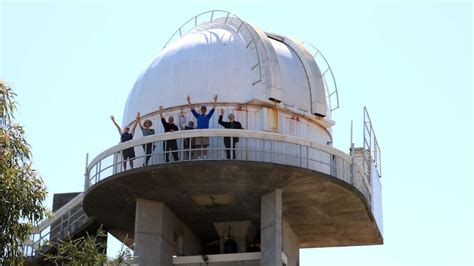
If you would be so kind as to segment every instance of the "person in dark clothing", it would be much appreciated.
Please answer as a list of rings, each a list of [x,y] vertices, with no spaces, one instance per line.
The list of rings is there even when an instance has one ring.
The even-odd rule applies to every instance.
[[[140,120],[141,119],[140,114],[139,112],[137,115],[137,122],[140,126],[142,133],[143,137],[156,134],[155,133],[155,129],[151,128],[152,124],[151,120],[147,119],[143,122],[143,126]],[[142,145],[142,146],[146,155],[144,166],[148,165],[149,160],[155,147],[155,145],[151,143],[149,143]]]
[[[174,161],[179,161],[178,152],[176,151],[178,148],[176,139],[171,139],[173,140],[168,140],[163,143],[163,148],[165,152],[165,158],[166,162],[169,162],[169,152],[167,151],[174,151],[172,153]],[[178,126],[174,124],[174,118],[173,116],[169,116],[168,121],[167,123],[165,119],[163,116],[163,108],[164,107],[160,106],[160,116],[164,129],[165,132],[170,132],[177,131],[179,130]]]
[[[133,139],[133,135],[135,131],[137,125],[136,121],[132,129],[132,131],[130,134],[130,128],[128,127],[124,127],[123,131],[115,120],[114,116],[112,114],[110,117],[113,123],[116,127],[120,135],[121,139],[121,143],[128,141]],[[122,151],[123,161],[123,167],[125,171],[126,169],[126,163],[128,159],[130,166],[130,168],[133,168],[133,161],[135,157],[134,147],[129,148],[125,149]],[[137,117],[138,119],[138,115],[137,113]]]
[[[224,111],[222,108],[220,114],[219,118],[218,123],[225,128],[232,129],[243,129],[240,122],[236,121],[233,113],[230,113],[228,116],[229,121],[224,123],[223,119]],[[226,151],[227,159],[231,159],[230,153],[231,141],[232,143],[233,156],[232,159],[236,159],[235,144],[240,141],[238,137],[232,137],[234,138],[228,137],[224,137],[224,144],[226,148]]]
[[[184,160],[187,160],[194,159],[195,155],[193,150],[195,147],[195,138],[185,138],[183,141],[184,156]],[[180,129],[188,130],[192,130],[196,128],[194,128],[194,123],[193,121],[189,121],[187,125],[183,126],[185,127]]]

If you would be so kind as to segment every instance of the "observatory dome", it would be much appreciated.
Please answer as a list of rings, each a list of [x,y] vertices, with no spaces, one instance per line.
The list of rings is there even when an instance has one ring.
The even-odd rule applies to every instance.
[[[84,212],[95,219],[120,240],[132,235],[128,245],[134,245],[134,251],[140,265],[196,265],[203,262],[203,254],[209,254],[211,264],[219,265],[242,262],[247,265],[299,265],[299,248],[382,244],[381,187],[379,180],[380,152],[367,111],[364,115],[364,148],[356,148],[352,142],[349,155],[333,147],[331,112],[337,108],[331,105],[331,100],[338,99],[336,84],[330,66],[317,49],[282,35],[264,32],[226,11],[212,10],[193,17],[181,26],[141,73],[129,95],[124,112],[123,125],[130,126],[149,120],[154,130],[153,135],[143,128],[134,132],[133,140],[122,142],[102,152],[88,164],[85,176]],[[219,111],[209,111],[204,119],[195,113],[200,105],[211,106]],[[227,239],[232,239],[236,247],[226,251]],[[332,77],[334,91],[328,86],[325,77]],[[207,122],[209,126],[193,128],[201,120]],[[251,244],[260,248],[260,253],[250,251]],[[215,93],[220,97],[213,103]],[[187,95],[192,97],[188,106]],[[134,117],[138,111],[142,117]]]
[[[137,112],[144,114],[155,112],[160,104],[166,107],[186,105],[186,95],[191,95],[193,103],[210,102],[214,94],[219,94],[219,102],[238,103],[246,103],[254,101],[274,102],[322,117],[330,115],[326,101],[325,85],[319,68],[314,59],[302,44],[282,35],[265,33],[257,28],[236,18],[221,18],[200,24],[177,40],[166,45],[140,75],[128,97],[124,112],[124,125],[133,121]]]

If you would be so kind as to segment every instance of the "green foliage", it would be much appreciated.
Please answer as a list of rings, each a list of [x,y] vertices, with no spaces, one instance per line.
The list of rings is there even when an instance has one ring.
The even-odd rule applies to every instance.
[[[122,247],[118,255],[112,260],[109,261],[105,253],[106,249],[106,239],[107,233],[101,229],[99,229],[96,235],[86,235],[88,236],[76,239],[69,238],[66,240],[58,240],[58,242],[50,243],[50,244],[56,252],[46,254],[42,254],[46,262],[52,263],[55,265],[69,265],[73,266],[78,265],[133,265],[133,258],[130,250],[122,246]]]
[[[106,233],[100,229],[96,235],[91,236],[87,234],[87,236],[76,239],[59,240],[51,245],[56,252],[49,254],[43,254],[45,261],[53,263],[56,265],[69,265],[73,266],[78,265],[104,265],[107,261],[107,257],[105,253],[106,248],[106,244],[104,240],[106,236]]]
[[[47,215],[47,209],[42,205],[48,193],[41,178],[32,167],[30,159],[31,159],[30,148],[24,137],[24,130],[22,126],[14,123],[14,113],[16,106],[14,99],[16,95],[13,91],[4,81],[0,80],[0,265],[16,265],[22,262],[23,258],[21,251],[21,245],[28,237],[33,227]]]
[[[126,244],[122,244],[121,250],[119,252],[116,257],[112,260],[111,265],[133,265],[133,255],[130,249],[129,249],[124,245]]]

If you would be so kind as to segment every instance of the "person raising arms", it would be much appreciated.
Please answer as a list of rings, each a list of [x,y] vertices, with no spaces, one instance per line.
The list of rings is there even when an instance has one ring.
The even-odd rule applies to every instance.
[[[139,117],[139,113],[138,113],[136,118],[137,118],[131,132],[129,127],[124,127],[123,130],[120,127],[115,120],[115,118],[112,114],[110,117],[113,123],[116,127],[120,135],[120,139],[121,143],[128,141],[133,139],[133,135],[135,131]],[[131,168],[133,168],[133,161],[135,157],[134,147],[130,147],[122,151],[123,161],[123,167],[125,171],[126,169],[127,161],[129,161],[130,167]]]
[[[243,129],[240,122],[236,121],[235,119],[235,115],[231,112],[228,116],[229,121],[224,123],[223,119],[224,111],[222,108],[220,114],[219,118],[218,123],[225,128],[230,129]],[[232,151],[233,151],[232,155],[233,155],[232,159],[236,159],[236,155],[235,148],[236,143],[240,141],[238,137],[233,137],[231,141],[231,137],[224,137],[224,144],[226,148],[226,151],[227,159],[231,159],[231,154],[230,152],[231,148],[231,143],[232,141]]]
[[[172,153],[174,161],[179,161],[178,152],[176,151],[178,148],[176,139],[170,139],[172,140],[168,140],[163,143],[163,149],[165,153],[165,158],[166,162],[169,162],[169,152],[167,151],[173,151]],[[174,123],[174,117],[169,115],[168,119],[168,123],[165,119],[163,115],[163,106],[159,106],[159,112],[162,124],[165,132],[172,132],[177,131],[179,130],[178,126]]]
[[[197,123],[196,129],[205,129],[209,128],[209,121],[213,115],[217,104],[218,97],[216,94],[213,98],[213,103],[212,108],[208,114],[207,111],[207,107],[203,105],[200,109],[200,114],[195,110],[191,102],[191,98],[188,94],[187,98],[188,106],[196,119]],[[196,137],[195,140],[195,147],[202,149],[202,158],[205,159],[207,158],[207,148],[209,145],[209,137]],[[200,155],[197,159],[201,159]]]
[[[139,112],[137,115],[137,122],[141,129],[143,137],[156,134],[155,133],[155,129],[151,128],[152,124],[152,121],[148,119],[145,119],[142,126],[140,114]],[[152,153],[155,147],[152,143],[150,143],[142,145],[145,153],[146,155],[144,166],[147,166]]]

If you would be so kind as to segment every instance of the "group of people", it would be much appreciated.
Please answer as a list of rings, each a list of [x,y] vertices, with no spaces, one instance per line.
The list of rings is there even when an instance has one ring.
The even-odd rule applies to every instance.
[[[213,115],[217,104],[218,97],[216,94],[213,98],[213,103],[212,108],[207,114],[207,106],[201,106],[199,113],[195,110],[191,102],[191,98],[188,94],[187,99],[188,105],[197,122],[196,128],[193,121],[189,121],[188,125],[184,126],[183,130],[198,129],[205,129],[209,128],[209,122]],[[148,119],[144,120],[142,125],[140,113],[137,113],[135,123],[131,130],[128,126],[121,129],[115,120],[114,116],[110,116],[112,121],[118,130],[120,137],[122,143],[133,139],[133,135],[138,124],[142,131],[143,136],[153,135],[156,131],[152,128],[152,121]],[[201,152],[197,159],[207,159],[207,148],[209,145],[209,137],[197,137],[190,140],[185,139],[184,144],[184,149],[199,149]],[[166,162],[169,162],[169,155],[172,154],[174,161],[179,161],[177,139],[172,139],[164,142],[163,147]],[[229,121],[223,121],[224,110],[221,109],[218,123],[225,128],[236,129],[243,129],[241,123],[235,120],[235,116],[232,112],[228,116]],[[163,115],[163,106],[159,106],[159,112],[160,118],[165,132],[171,132],[180,130],[174,122],[174,116],[169,116],[167,122]],[[224,137],[224,144],[226,148],[226,155],[227,159],[236,158],[235,149],[235,145],[240,140],[236,137]],[[133,161],[135,158],[135,152],[133,146],[122,151],[124,171],[127,166],[127,160],[131,168],[133,168]],[[155,147],[152,143],[143,144],[143,148],[146,155],[144,166],[148,164]],[[230,149],[231,145],[233,151],[232,158]]]

